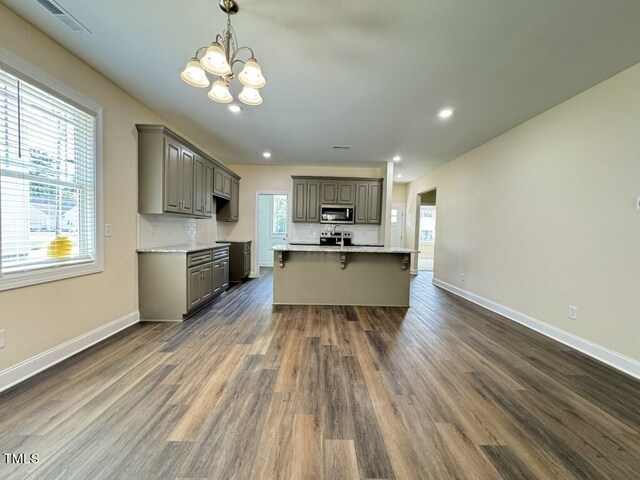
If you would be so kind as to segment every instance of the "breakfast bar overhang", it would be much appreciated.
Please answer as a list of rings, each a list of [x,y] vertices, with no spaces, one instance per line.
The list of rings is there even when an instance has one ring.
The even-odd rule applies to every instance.
[[[410,295],[410,256],[415,250],[400,248],[372,247],[336,247],[301,245],[282,245],[274,247],[273,300],[274,305],[328,305],[409,307]]]

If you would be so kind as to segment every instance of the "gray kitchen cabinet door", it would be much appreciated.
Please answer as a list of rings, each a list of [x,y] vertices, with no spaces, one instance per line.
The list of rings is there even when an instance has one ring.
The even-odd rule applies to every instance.
[[[340,181],[337,185],[337,203],[345,205],[353,205],[355,196],[354,192],[355,188],[355,184],[352,182],[348,182]]]
[[[224,283],[224,268],[222,259],[217,261],[213,262],[213,294],[216,295],[222,291]]]
[[[307,204],[307,181],[303,180],[297,180],[293,179],[293,203],[292,222],[305,222],[307,218],[306,208]]]
[[[187,311],[193,308],[202,302],[201,289],[202,278],[201,280],[202,269],[200,266],[197,266],[188,268],[187,275],[187,279],[188,283],[187,288]]]
[[[367,204],[367,215],[368,219],[367,222],[371,224],[381,224],[382,189],[382,185],[377,182],[373,182],[369,184]]]
[[[180,146],[166,139],[165,144],[164,175],[164,211],[179,213],[181,210],[181,169]]]
[[[203,183],[204,187],[204,215],[207,217],[212,217],[213,199],[212,197],[213,193],[214,171],[214,167],[209,162],[205,162],[204,167],[204,179]]]
[[[337,203],[338,199],[338,183],[334,181],[321,181],[321,195],[320,204],[333,204]]]
[[[226,260],[222,260],[222,290],[225,291],[228,289],[229,283],[229,259],[224,259]]]
[[[239,183],[237,180],[233,179],[231,183],[231,197],[229,201],[230,203],[230,210],[229,221],[237,222],[239,218]]]
[[[368,183],[355,183],[355,200],[354,204],[355,212],[355,223],[359,223],[363,224],[368,222],[368,207],[369,185]]]
[[[320,181],[307,181],[307,204],[306,221],[311,222],[320,222],[320,206],[319,202],[320,196]]]
[[[206,180],[205,175],[205,161],[197,155],[194,158],[194,172],[193,176],[194,180],[193,191],[194,195],[193,206],[193,213],[200,216],[204,216],[205,207],[204,203],[205,203],[204,193],[206,185],[205,184]]]
[[[231,199],[232,179],[230,174],[226,171],[221,168],[216,167],[214,173],[214,194],[219,197],[227,199]]]
[[[181,200],[182,204],[181,213],[194,213],[193,208],[193,186],[194,182],[193,178],[194,164],[194,154],[183,148],[181,151]]]
[[[213,292],[213,263],[208,263],[201,266],[201,299],[203,302],[208,300],[212,296]]]

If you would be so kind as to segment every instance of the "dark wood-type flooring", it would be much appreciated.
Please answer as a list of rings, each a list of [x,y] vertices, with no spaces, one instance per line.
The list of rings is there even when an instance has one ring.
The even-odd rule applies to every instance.
[[[232,290],[210,308],[182,324],[142,324],[129,329],[0,395],[0,453],[38,454],[38,463],[12,463],[0,457],[0,479],[89,479],[437,479],[519,480],[536,479],[640,479],[640,383],[579,353],[432,286],[430,274],[423,274],[412,280],[412,308],[271,307],[271,275],[267,273]]]

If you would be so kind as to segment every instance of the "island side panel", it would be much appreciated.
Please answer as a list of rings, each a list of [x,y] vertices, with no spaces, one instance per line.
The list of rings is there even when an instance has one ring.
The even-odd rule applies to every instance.
[[[186,253],[138,253],[139,303],[141,321],[182,321],[187,308],[186,275]]]
[[[308,305],[394,306],[399,307],[408,307],[410,295],[410,274],[409,269],[402,270],[402,262],[405,254],[395,253],[374,253],[352,252],[346,254],[346,269],[341,268],[341,252],[314,252],[284,251],[284,268],[280,268],[278,264],[279,252],[274,252],[273,295],[273,304]]]

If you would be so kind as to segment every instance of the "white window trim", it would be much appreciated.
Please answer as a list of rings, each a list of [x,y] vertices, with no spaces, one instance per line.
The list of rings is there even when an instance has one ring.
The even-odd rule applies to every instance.
[[[60,97],[93,114],[96,119],[95,126],[96,132],[95,153],[96,163],[95,168],[96,230],[95,234],[96,242],[96,258],[94,262],[75,265],[69,265],[40,269],[31,272],[27,271],[13,274],[9,273],[4,277],[0,277],[0,291],[18,288],[80,276],[102,272],[104,268],[103,213],[103,107],[94,101],[69,87],[53,77],[25,62],[7,51],[0,49],[0,66],[10,72],[26,78],[40,88],[55,96]]]

